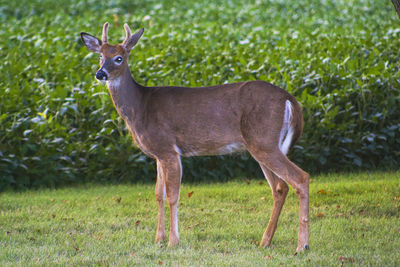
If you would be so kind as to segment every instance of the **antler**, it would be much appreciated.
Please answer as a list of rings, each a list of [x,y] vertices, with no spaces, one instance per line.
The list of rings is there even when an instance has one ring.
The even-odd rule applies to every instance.
[[[105,43],[107,43],[108,29],[109,24],[110,23],[106,22],[103,27],[102,41],[103,45]]]
[[[125,31],[126,35],[126,37],[123,43],[123,45],[126,45],[130,38],[132,34],[131,35],[131,31],[128,25],[128,24],[125,23],[124,26]]]

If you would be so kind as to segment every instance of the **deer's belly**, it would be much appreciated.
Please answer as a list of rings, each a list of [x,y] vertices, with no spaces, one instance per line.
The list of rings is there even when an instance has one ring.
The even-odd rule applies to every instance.
[[[206,145],[208,144],[194,146],[188,145],[183,145],[180,147],[179,145],[175,145],[175,149],[180,155],[185,157],[198,156],[222,155],[235,153],[236,152],[241,152],[245,150],[245,147],[243,143],[239,142],[231,142],[233,143],[214,145],[216,144],[212,144]]]

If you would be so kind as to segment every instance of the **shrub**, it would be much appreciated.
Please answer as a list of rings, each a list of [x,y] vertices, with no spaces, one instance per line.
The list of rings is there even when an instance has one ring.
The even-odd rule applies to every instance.
[[[0,20],[3,26],[0,32],[0,55],[3,60],[1,66],[0,93],[0,188],[48,187],[88,181],[109,182],[146,181],[155,180],[155,167],[153,161],[145,157],[132,143],[125,126],[114,110],[105,87],[97,84],[93,77],[97,67],[96,61],[80,41],[79,32],[84,31],[100,36],[102,22],[111,21],[110,40],[114,43],[123,39],[122,23],[128,22],[133,29],[144,26],[147,31],[132,53],[130,63],[133,75],[140,83],[150,86],[162,85],[201,86],[240,81],[262,79],[283,87],[296,96],[303,106],[305,121],[305,134],[289,156],[307,171],[346,170],[386,168],[398,168],[400,145],[400,111],[398,53],[400,30],[395,27],[399,21],[390,2],[374,1],[360,1],[353,3],[334,1],[243,1],[233,0],[222,4],[211,1],[142,1],[135,3],[124,1],[64,1],[55,3],[49,0],[22,1],[8,3],[0,7]],[[184,181],[223,180],[232,176],[262,176],[257,164],[246,154],[223,157],[184,159]]]

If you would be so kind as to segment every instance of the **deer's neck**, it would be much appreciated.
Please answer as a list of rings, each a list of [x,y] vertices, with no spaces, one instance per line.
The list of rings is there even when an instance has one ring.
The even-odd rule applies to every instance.
[[[129,121],[140,115],[142,99],[143,95],[143,87],[134,80],[131,75],[130,71],[127,66],[123,73],[116,80],[107,81],[107,85],[115,107],[120,116],[127,122],[130,124],[133,123]]]

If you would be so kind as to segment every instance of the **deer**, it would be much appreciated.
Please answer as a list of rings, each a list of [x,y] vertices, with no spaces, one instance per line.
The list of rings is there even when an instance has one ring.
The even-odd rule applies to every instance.
[[[108,43],[108,32],[109,25],[107,21],[103,27],[101,40],[85,32],[81,32],[81,38],[86,47],[92,52],[100,54],[100,67],[95,75],[96,79],[106,84],[115,108],[125,123],[139,149],[148,156],[156,160],[157,178],[155,188],[155,198],[158,205],[158,217],[155,243],[165,242],[165,199],[167,199],[170,210],[170,226],[168,247],[179,245],[178,216],[178,206],[182,173],[181,157],[228,154],[246,150],[258,163],[272,191],[273,206],[269,221],[260,243],[261,248],[270,246],[276,229],[278,220],[290,186],[294,189],[299,201],[299,224],[297,252],[309,249],[308,241],[309,235],[309,174],[288,159],[287,154],[301,136],[304,124],[301,105],[296,98],[283,89],[264,81],[249,81],[202,87],[157,86],[147,87],[140,84],[133,79],[128,63],[129,54],[144,33],[144,27],[132,34],[128,24],[124,24],[126,38],[121,44],[112,45]]]

